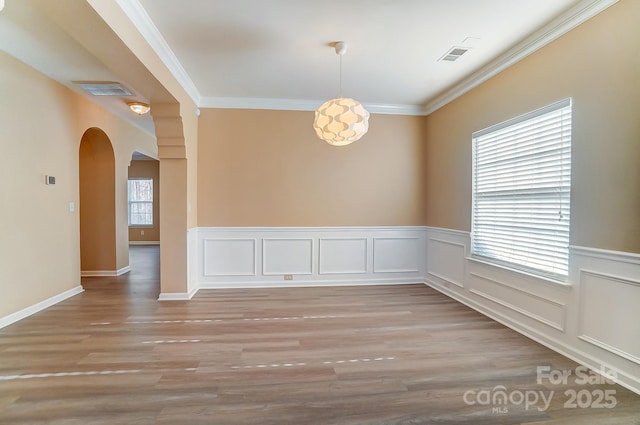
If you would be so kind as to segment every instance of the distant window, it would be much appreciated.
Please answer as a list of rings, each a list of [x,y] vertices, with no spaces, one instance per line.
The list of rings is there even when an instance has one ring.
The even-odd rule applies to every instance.
[[[472,254],[499,263],[503,263],[539,274],[565,279],[568,274],[568,260],[570,213],[571,160],[571,100],[567,99],[473,134],[473,189]]]
[[[128,218],[129,226],[153,226],[153,179],[128,179]]]

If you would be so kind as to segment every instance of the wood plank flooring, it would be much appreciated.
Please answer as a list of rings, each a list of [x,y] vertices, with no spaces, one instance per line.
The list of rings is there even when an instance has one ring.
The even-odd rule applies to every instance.
[[[248,424],[264,425],[509,424],[577,424],[640,425],[640,396],[614,384],[578,385],[572,377],[566,384],[554,385],[547,379],[537,384],[537,367],[573,371],[579,365],[423,285],[201,291],[191,302],[158,302],[158,247],[131,247],[132,273],[115,278],[83,278],[84,293],[0,331],[0,424]],[[581,405],[607,391],[615,397],[615,408],[566,408],[567,391],[581,394]],[[502,388],[508,399],[506,404],[490,402]],[[534,395],[550,398],[548,409],[541,398],[534,400]],[[530,406],[520,396],[530,398]]]

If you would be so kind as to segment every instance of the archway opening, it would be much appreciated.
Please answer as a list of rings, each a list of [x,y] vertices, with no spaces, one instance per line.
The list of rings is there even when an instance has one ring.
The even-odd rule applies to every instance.
[[[115,157],[111,142],[105,132],[98,128],[90,128],[82,136],[79,150],[80,250],[81,270],[83,276],[90,276],[111,275],[117,271],[116,216]]]

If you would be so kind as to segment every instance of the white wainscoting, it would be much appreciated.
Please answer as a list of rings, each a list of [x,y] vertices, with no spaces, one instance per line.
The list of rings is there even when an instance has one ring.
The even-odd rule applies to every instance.
[[[470,233],[438,228],[427,228],[426,283],[436,289],[562,354],[596,370],[603,367],[617,371],[619,384],[640,393],[640,325],[636,310],[640,303],[640,255],[572,246],[570,253],[570,275],[567,283],[553,281],[496,265],[470,257]]]
[[[579,338],[634,362],[640,366],[640,322],[637,310],[640,305],[640,281],[627,279],[585,270],[581,270],[580,277],[579,331]],[[629,338],[628,332],[636,338]]]
[[[300,286],[411,283],[424,282],[426,247],[426,229],[422,227],[395,227],[328,227],[292,228],[198,228],[196,246],[194,252],[198,260],[190,263],[199,288],[283,287]],[[285,280],[285,275],[291,275],[292,280]]]

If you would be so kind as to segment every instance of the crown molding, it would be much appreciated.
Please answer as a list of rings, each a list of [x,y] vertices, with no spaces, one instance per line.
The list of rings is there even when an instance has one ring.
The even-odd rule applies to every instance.
[[[137,29],[168,69],[196,105],[200,104],[201,96],[197,88],[182,65],[145,10],[138,0],[116,0],[116,2],[128,17]]]
[[[422,111],[427,115],[437,110],[523,59],[606,9],[620,0],[583,0],[547,24],[501,55],[448,90],[425,103]]]
[[[205,108],[238,109],[291,110],[292,111],[314,111],[327,100],[293,99],[263,98],[224,97],[203,97],[198,107]],[[425,115],[423,108],[419,105],[384,104],[376,103],[363,103],[363,105],[371,114],[410,115]]]

